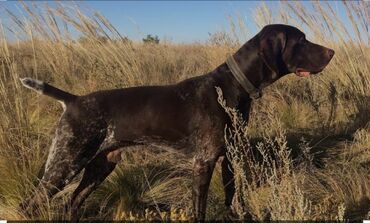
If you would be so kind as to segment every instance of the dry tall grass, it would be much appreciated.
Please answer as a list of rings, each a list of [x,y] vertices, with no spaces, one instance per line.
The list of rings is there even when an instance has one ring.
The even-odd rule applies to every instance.
[[[348,22],[336,14],[332,5],[326,2],[315,2],[308,4],[284,2],[276,14],[264,4],[255,11],[256,24],[259,28],[268,23],[282,22],[300,27],[311,40],[333,48],[336,52],[334,59],[321,75],[301,80],[291,74],[266,89],[262,99],[254,102],[251,120],[248,127],[236,118],[234,126],[228,131],[235,137],[229,138],[229,156],[233,157],[237,183],[237,195],[234,201],[234,208],[241,218],[248,212],[258,219],[270,218],[274,220],[335,219],[360,219],[369,214],[370,184],[370,124],[370,36],[368,31],[370,20],[368,2],[343,2],[348,18]],[[45,97],[39,97],[20,86],[18,77],[30,76],[47,81],[75,93],[80,94],[103,89],[149,84],[165,84],[208,72],[225,60],[225,56],[251,35],[242,20],[230,20],[233,32],[214,35],[207,44],[145,44],[127,41],[103,16],[97,13],[86,14],[77,7],[66,7],[58,3],[57,8],[36,4],[23,4],[25,18],[8,11],[13,25],[1,24],[0,45],[0,111],[2,115],[0,125],[0,219],[24,220],[23,214],[16,211],[16,207],[25,195],[32,191],[42,173],[55,122],[62,111],[58,104]],[[135,219],[135,213],[148,218],[167,219],[162,212],[183,209],[179,216],[190,212],[190,161],[178,154],[142,152],[127,152],[124,160],[114,172],[88,200],[85,206],[85,218],[124,219]],[[48,202],[40,207],[37,219],[68,219],[68,213],[63,213],[62,203],[76,185],[75,182]],[[208,213],[210,219],[224,218],[222,206],[223,193],[219,173],[215,173],[211,186]],[[77,42],[71,33],[77,33],[83,37]],[[17,39],[11,43],[7,38],[8,33]],[[173,163],[174,155],[177,162]]]

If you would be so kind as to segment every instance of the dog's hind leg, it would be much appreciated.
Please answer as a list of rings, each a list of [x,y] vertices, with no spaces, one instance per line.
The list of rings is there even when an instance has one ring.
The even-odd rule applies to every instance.
[[[86,166],[82,179],[80,183],[74,192],[73,192],[70,204],[71,206],[71,221],[74,222],[78,221],[78,211],[80,207],[84,201],[97,186],[104,181],[107,176],[113,171],[119,159],[115,159],[111,160],[112,153],[115,153],[116,151],[113,152],[105,151],[100,153]],[[113,154],[119,156],[121,154]],[[119,151],[116,152],[120,153]]]
[[[44,174],[34,193],[29,198],[24,200],[20,206],[28,216],[34,214],[37,207],[58,192],[76,176],[94,156],[102,140],[99,142],[95,142],[86,137],[76,137],[76,134],[82,136],[76,129],[72,129],[71,125],[63,116],[56,130],[55,137],[51,146],[45,168]]]

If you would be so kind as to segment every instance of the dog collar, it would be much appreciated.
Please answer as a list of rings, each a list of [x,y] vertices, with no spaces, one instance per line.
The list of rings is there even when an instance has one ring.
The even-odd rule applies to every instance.
[[[234,58],[233,56],[229,56],[226,61],[226,63],[228,66],[231,72],[235,78],[243,88],[249,95],[251,99],[257,99],[261,97],[262,95],[261,91],[252,84],[244,74],[241,70]]]

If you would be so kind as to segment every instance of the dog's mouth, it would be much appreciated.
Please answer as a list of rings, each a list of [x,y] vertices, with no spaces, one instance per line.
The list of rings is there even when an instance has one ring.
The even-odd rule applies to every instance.
[[[296,75],[300,77],[309,77],[310,75],[314,75],[319,73],[323,71],[323,68],[321,68],[317,70],[313,71],[309,71],[303,68],[297,68],[295,72]]]
[[[307,77],[311,75],[311,72],[306,70],[302,68],[297,68],[295,72],[296,75],[300,77]]]

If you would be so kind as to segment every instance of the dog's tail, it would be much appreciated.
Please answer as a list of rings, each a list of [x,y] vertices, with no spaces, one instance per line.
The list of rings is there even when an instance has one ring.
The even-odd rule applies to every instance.
[[[26,77],[27,78],[20,78],[21,81],[24,86],[37,92],[51,97],[62,102],[69,102],[75,99],[77,96],[64,91],[50,85],[44,82],[30,78]]]

